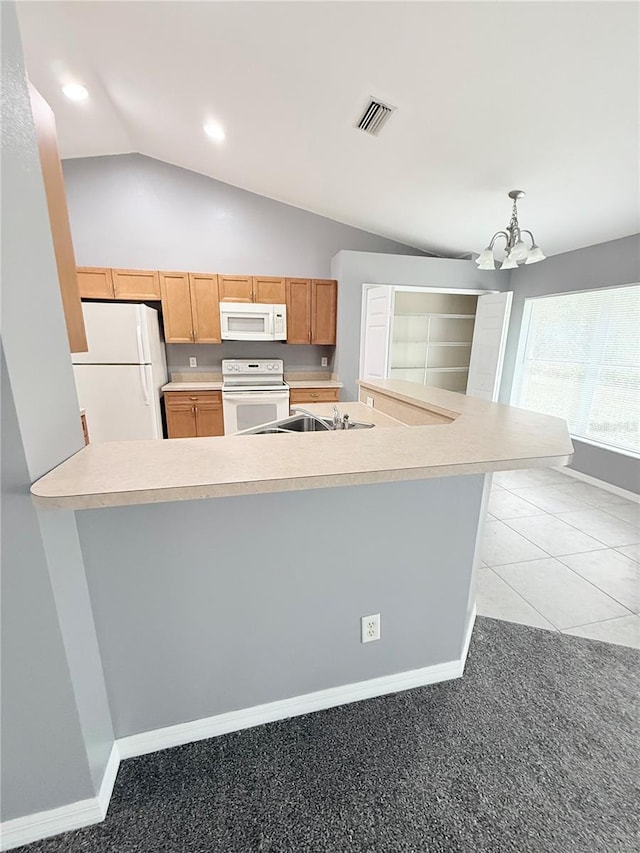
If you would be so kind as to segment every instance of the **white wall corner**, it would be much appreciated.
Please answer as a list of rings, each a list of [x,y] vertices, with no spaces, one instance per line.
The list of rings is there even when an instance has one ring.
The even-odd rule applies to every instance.
[[[0,850],[4,851],[103,821],[107,812],[120,762],[120,758],[117,746],[114,742],[97,796],[52,809],[5,821],[0,824]]]

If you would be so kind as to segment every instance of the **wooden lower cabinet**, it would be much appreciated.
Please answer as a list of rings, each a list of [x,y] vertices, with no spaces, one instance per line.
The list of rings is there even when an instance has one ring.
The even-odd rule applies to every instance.
[[[339,388],[316,387],[314,388],[306,388],[290,389],[290,406],[300,405],[310,403],[339,402]]]
[[[223,435],[224,431],[221,392],[215,391],[197,393],[181,391],[164,392],[168,438],[181,438],[215,436]]]
[[[86,417],[85,413],[81,413],[81,422],[83,433],[85,446],[89,444],[90,440],[89,441],[89,436]]]

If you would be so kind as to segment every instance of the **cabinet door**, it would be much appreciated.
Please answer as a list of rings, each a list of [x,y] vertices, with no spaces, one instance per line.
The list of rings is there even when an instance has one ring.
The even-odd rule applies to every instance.
[[[105,299],[114,299],[114,294],[111,269],[104,268],[77,267],[77,277],[80,295],[82,298]]]
[[[287,343],[296,344],[307,344],[311,342],[311,279],[286,279],[287,332]]]
[[[213,395],[207,395],[207,398],[199,394],[199,401],[195,404],[196,410],[197,433],[198,437],[213,436],[219,436],[224,434],[223,415],[221,397],[218,393],[217,398]]]
[[[191,305],[195,343],[221,343],[221,336],[219,306],[218,275],[189,273],[189,280]]]
[[[336,344],[337,295],[337,282],[333,280],[312,280],[312,325],[311,344]]]
[[[66,199],[63,174],[58,149],[55,118],[52,110],[35,88],[29,84],[29,92],[46,199],[60,290],[69,344],[71,352],[87,352],[88,348],[76,271],[76,266]]]
[[[160,272],[159,276],[161,292],[165,342],[170,343],[194,343],[194,325],[192,320],[191,295],[189,273],[171,272]]]
[[[241,302],[253,302],[253,277],[228,275],[218,275],[219,289],[219,295],[220,301]]]
[[[112,274],[115,299],[146,300],[156,300],[161,298],[159,274],[156,270],[133,270],[113,269]]]
[[[164,393],[168,438],[188,438],[197,436],[196,407],[194,400],[185,399],[182,393],[178,394]]]
[[[273,277],[253,277],[253,298],[256,303],[285,304],[286,300],[286,286],[285,279]]]

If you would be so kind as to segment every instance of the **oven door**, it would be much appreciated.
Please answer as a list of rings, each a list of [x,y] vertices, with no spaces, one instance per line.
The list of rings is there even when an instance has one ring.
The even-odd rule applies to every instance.
[[[289,388],[281,391],[228,391],[222,393],[223,407],[224,429],[225,435],[234,433],[289,416]]]
[[[243,304],[220,303],[221,333],[221,339],[226,340],[255,341],[264,340],[274,340],[273,319],[273,311],[271,306],[254,306]]]

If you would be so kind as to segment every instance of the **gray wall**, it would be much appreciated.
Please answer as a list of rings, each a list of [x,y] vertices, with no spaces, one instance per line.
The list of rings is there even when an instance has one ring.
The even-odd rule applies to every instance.
[[[74,516],[62,513],[43,518],[29,499],[29,483],[84,446],[42,180],[14,4],[2,3],[2,85],[3,93],[2,174],[2,452],[3,535],[2,540],[2,754],[2,818],[9,819],[94,796],[102,777],[113,738],[112,729]]]
[[[597,288],[611,287],[640,282],[640,234],[627,237],[554,256],[539,264],[522,267],[511,272],[510,288],[514,293],[500,399],[504,402],[510,402],[525,298]],[[633,492],[640,492],[640,460],[612,451],[602,449],[574,439],[576,453],[569,467]]]
[[[180,344],[166,345],[167,359],[169,371],[191,372],[206,371],[220,372],[222,358],[275,358],[284,360],[285,369],[291,371],[326,372],[328,378],[333,369],[335,346],[292,345],[276,342],[248,342],[230,341],[220,345],[200,345]],[[190,356],[197,357],[197,368],[188,368]],[[327,357],[328,363],[326,367],[321,366],[321,357]]]
[[[332,261],[332,278],[338,279],[338,331],[335,368],[341,381],[345,383],[341,399],[350,400],[358,399],[356,383],[359,375],[360,343],[362,300],[362,285],[366,283],[373,284],[404,285],[454,289],[507,290],[509,282],[508,274],[497,271],[479,271],[474,261],[419,257],[404,257],[398,255],[351,251],[340,251]]]
[[[466,624],[467,601],[484,478],[473,476],[84,511],[77,516],[117,737],[337,686],[459,658]],[[364,645],[360,641],[360,616],[381,612],[382,641]],[[329,547],[316,547],[320,535]]]
[[[29,495],[30,480],[3,353],[2,360],[2,430],[1,437],[2,495],[1,560],[2,564],[1,661],[1,818],[6,820],[93,796],[94,792],[69,670],[66,659],[37,515]]]
[[[64,170],[76,258],[79,265],[177,270],[315,278],[330,278],[331,259],[340,249],[422,255],[419,250],[139,154],[66,160]],[[170,369],[188,371],[189,356],[196,356],[200,365],[214,369],[223,358],[236,357],[235,349],[229,344],[215,345],[169,345],[166,350]],[[327,353],[315,347],[291,347],[274,344],[268,355],[284,359],[287,370],[320,370],[320,357]],[[255,344],[244,348],[242,355],[259,357]]]

